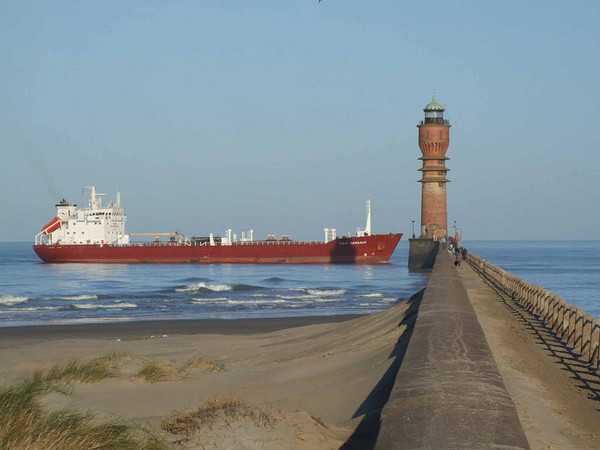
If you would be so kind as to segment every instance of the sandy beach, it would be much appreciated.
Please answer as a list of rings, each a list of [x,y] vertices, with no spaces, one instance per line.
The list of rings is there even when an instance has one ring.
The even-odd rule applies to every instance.
[[[237,402],[246,413],[233,420],[222,417],[188,436],[161,431],[169,441],[188,448],[363,448],[372,444],[376,436],[379,412],[385,401],[397,369],[394,364],[402,336],[411,324],[420,296],[416,295],[380,313],[364,316],[329,316],[271,319],[162,321],[60,326],[0,328],[0,381],[5,386],[17,383],[35,370],[47,368],[74,358],[87,359],[113,354],[117,375],[94,383],[74,383],[72,394],[52,393],[44,397],[44,408],[55,410],[65,407],[92,411],[102,416],[121,417],[148,424],[158,431],[163,421],[175,412],[190,411],[210,402]],[[138,374],[147,363],[159,364],[167,373],[163,380],[152,383]]]

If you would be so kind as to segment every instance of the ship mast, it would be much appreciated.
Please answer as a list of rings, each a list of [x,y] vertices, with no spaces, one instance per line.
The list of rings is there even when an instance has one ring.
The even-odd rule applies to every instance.
[[[366,218],[367,216],[366,222],[366,226],[364,231],[365,235],[370,236],[371,234],[371,199],[369,198],[366,203]]]

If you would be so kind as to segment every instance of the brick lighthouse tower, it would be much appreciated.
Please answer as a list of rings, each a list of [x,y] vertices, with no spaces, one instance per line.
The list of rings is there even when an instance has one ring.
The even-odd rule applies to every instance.
[[[422,177],[419,181],[422,185],[421,233],[419,238],[409,239],[410,243],[409,264],[410,268],[428,268],[432,266],[439,239],[447,237],[447,216],[446,185],[449,181],[446,177],[448,170],[445,164],[449,158],[445,156],[449,145],[449,121],[444,118],[444,108],[436,101],[434,96],[431,102],[424,107],[424,120],[417,125],[419,132],[419,146],[423,155],[419,158],[423,162],[423,166],[418,170],[422,172]]]
[[[422,185],[421,238],[438,239],[447,236],[447,218],[446,185],[449,181],[446,176],[448,170],[444,162],[449,159],[445,155],[449,145],[449,121],[443,118],[444,108],[435,100],[435,95],[432,100],[424,109],[424,120],[417,126],[419,130],[419,146],[423,155],[419,159],[423,161],[423,166],[418,170],[422,172],[422,177],[419,181]]]

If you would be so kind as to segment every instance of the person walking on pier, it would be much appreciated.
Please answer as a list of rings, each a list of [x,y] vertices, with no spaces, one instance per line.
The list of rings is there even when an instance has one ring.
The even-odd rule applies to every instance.
[[[462,258],[462,254],[458,248],[456,248],[455,253],[455,260],[454,264],[456,267],[460,267],[461,262]]]

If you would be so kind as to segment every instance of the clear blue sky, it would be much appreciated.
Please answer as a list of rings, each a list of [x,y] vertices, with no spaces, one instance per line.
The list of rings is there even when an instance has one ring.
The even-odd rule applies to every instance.
[[[597,239],[600,228],[600,3],[579,1],[427,2],[343,0],[306,1],[5,1],[0,1],[0,200],[2,204],[1,240],[30,240],[55,213],[54,204],[63,197],[82,205],[81,187],[93,184],[112,198],[119,189],[129,218],[128,231],[181,231],[188,235],[254,228],[257,236],[288,233],[294,238],[322,238],[323,227],[336,227],[341,234],[364,225],[364,200],[373,198],[375,232],[411,232],[411,221],[421,219],[417,126],[434,88],[451,122],[448,200],[449,226],[456,219],[468,239]]]

